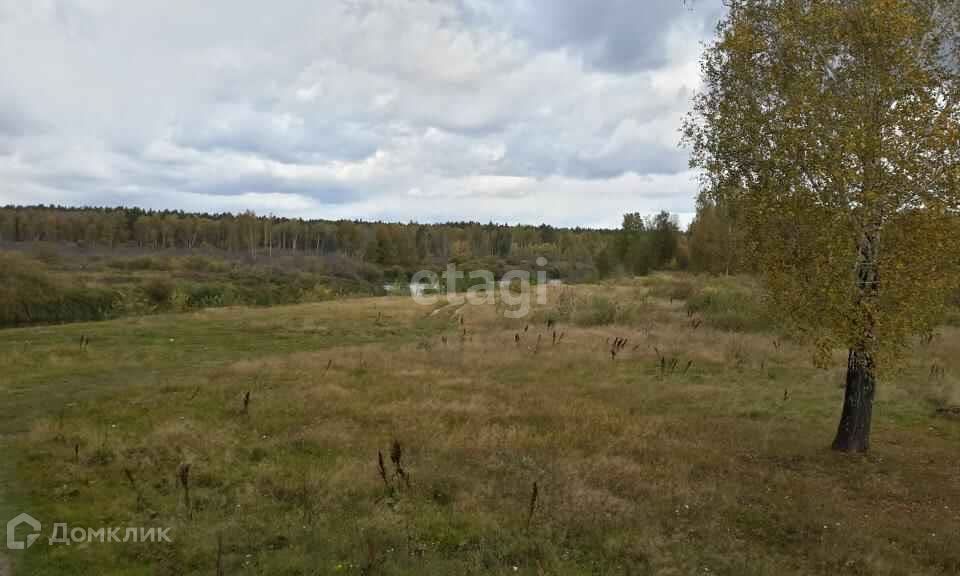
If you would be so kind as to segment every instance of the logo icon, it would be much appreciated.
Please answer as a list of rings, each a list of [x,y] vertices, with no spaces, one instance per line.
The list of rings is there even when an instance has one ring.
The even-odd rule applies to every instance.
[[[13,550],[23,550],[33,545],[35,541],[39,538],[41,529],[41,523],[30,515],[23,513],[14,518],[7,523],[7,537],[6,544],[8,549]],[[26,524],[31,527],[34,533],[27,535],[25,541],[16,539],[16,528],[22,524]]]

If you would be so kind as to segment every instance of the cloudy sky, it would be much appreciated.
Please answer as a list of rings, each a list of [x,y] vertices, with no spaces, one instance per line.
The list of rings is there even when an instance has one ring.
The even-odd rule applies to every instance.
[[[696,186],[678,142],[680,122],[698,85],[698,51],[721,13],[720,0],[697,0],[690,9],[679,0],[203,0],[0,0],[0,204],[130,205],[205,211],[254,211],[286,216],[432,221],[466,220],[616,227],[623,211],[692,213]]]

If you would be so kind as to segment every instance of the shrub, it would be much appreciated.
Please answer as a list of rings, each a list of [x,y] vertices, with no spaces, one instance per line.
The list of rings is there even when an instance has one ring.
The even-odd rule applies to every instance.
[[[384,270],[383,280],[389,283],[403,283],[408,282],[409,276],[401,266],[395,265]]]
[[[724,287],[709,286],[687,300],[687,310],[689,314],[697,314],[702,316],[707,324],[717,329],[729,331],[762,331],[771,328],[773,322],[759,297],[751,292]]]
[[[228,305],[232,301],[228,294],[228,287],[223,285],[207,284],[201,284],[189,287],[186,291],[185,307],[195,309]]]
[[[110,317],[114,312],[120,297],[117,292],[100,288],[78,287],[66,288],[54,280],[38,262],[32,262],[19,255],[5,255],[0,255],[0,265],[6,274],[5,280],[0,286],[0,326],[13,326],[30,324],[101,320]]]
[[[171,265],[169,259],[165,258],[146,256],[124,259],[115,259],[108,262],[107,267],[132,271],[147,271],[151,270],[158,271],[167,271],[171,269]]]
[[[55,244],[44,242],[42,242],[35,245],[30,255],[37,260],[47,265],[55,265],[60,263],[61,259],[60,255]]]
[[[181,265],[184,269],[196,272],[221,273],[228,271],[230,267],[228,262],[205,257],[200,255],[192,255],[182,258]]]
[[[659,298],[673,300],[688,300],[696,293],[696,289],[692,281],[684,279],[675,279],[675,278],[661,279],[657,278],[652,284],[649,291],[649,295]]]
[[[377,265],[365,262],[361,264],[358,272],[361,279],[371,283],[382,284],[384,276],[383,272]]]
[[[0,324],[7,326],[32,323],[38,306],[52,299],[58,291],[43,265],[36,261],[31,262],[19,254],[0,254],[0,267],[5,271],[5,279],[0,285]]]
[[[155,278],[144,284],[142,288],[143,292],[149,303],[157,307],[163,308],[171,305],[176,286],[169,280],[165,278]]]
[[[120,294],[116,291],[98,288],[85,287],[81,288],[73,288],[66,291],[60,299],[60,308],[53,322],[70,322],[103,320],[113,316],[120,299]]]
[[[615,302],[603,296],[593,296],[588,302],[587,306],[578,306],[573,316],[574,323],[584,326],[595,326],[611,324],[616,322],[618,315],[618,307]]]

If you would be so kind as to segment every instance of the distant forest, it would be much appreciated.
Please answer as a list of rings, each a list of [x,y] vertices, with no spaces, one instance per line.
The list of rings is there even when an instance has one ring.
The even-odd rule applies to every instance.
[[[546,225],[508,225],[467,222],[432,224],[290,219],[246,213],[197,214],[174,211],[149,211],[137,208],[74,208],[50,206],[0,206],[0,327],[84,321],[225,306],[268,306],[322,301],[342,297],[402,294],[414,273],[426,269],[441,273],[448,263],[455,263],[460,271],[489,270],[499,279],[509,270],[545,270],[548,277],[570,283],[599,281],[622,276],[642,276],[658,270],[686,270],[698,273],[736,274],[753,272],[751,253],[739,224],[721,208],[702,201],[688,230],[681,230],[675,217],[664,211],[649,217],[636,213],[624,214],[620,229],[559,228]],[[456,291],[469,289],[469,279],[457,281]],[[548,259],[545,266],[537,266],[539,256]]]
[[[398,280],[424,267],[432,267],[454,261],[468,269],[486,268],[499,272],[544,256],[555,276],[576,281],[588,281],[620,274],[642,275],[656,269],[688,269],[717,272],[735,272],[733,228],[714,207],[702,207],[689,231],[680,231],[675,218],[665,212],[646,218],[636,213],[624,215],[622,229],[614,230],[465,222],[434,224],[315,220],[266,216],[247,212],[237,215],[144,210],[139,208],[76,208],[38,205],[0,207],[0,243],[34,243],[69,244],[82,249],[134,249],[138,251],[211,251],[257,263],[292,256],[311,256],[344,260],[368,267],[364,275],[369,278],[371,265],[381,272],[384,279]]]
[[[730,268],[728,250],[722,250],[728,232],[713,214],[698,218],[688,233],[680,231],[675,219],[665,212],[646,219],[637,214],[625,214],[621,230],[574,228],[456,222],[441,224],[397,224],[378,222],[308,220],[258,215],[251,213],[196,214],[177,211],[153,211],[136,208],[73,208],[54,206],[6,206],[0,209],[0,242],[31,243],[68,243],[87,248],[135,247],[144,250],[205,249],[245,256],[253,261],[286,254],[342,257],[380,267],[390,276],[409,273],[416,267],[452,261],[464,264],[479,260],[499,260],[506,264],[544,257],[557,269],[558,275],[586,280],[620,273],[643,274],[655,269],[691,267],[717,271]],[[699,236],[714,246],[692,246]],[[720,257],[721,262],[706,262]]]

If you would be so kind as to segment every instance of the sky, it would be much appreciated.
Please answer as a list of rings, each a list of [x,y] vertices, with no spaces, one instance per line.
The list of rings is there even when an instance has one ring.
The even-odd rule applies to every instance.
[[[118,205],[214,212],[246,210],[289,217],[433,222],[466,220],[615,228],[625,212],[671,211],[687,222],[693,215],[697,185],[677,132],[700,82],[698,56],[721,14],[721,0],[607,0],[167,0],[0,0],[0,204]]]

